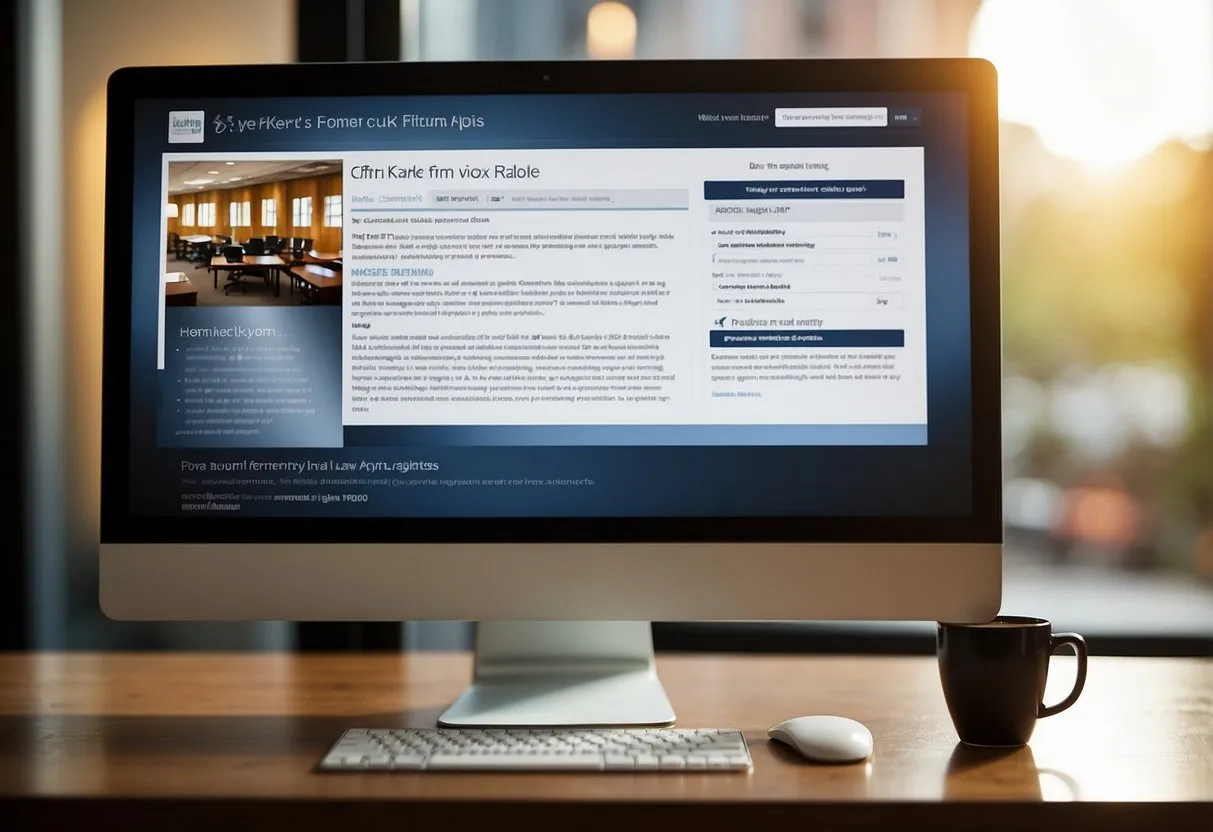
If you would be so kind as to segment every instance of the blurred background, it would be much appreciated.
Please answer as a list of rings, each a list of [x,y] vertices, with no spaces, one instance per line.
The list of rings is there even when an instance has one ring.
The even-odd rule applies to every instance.
[[[1084,632],[1097,652],[1213,655],[1213,4],[1206,0],[421,0],[19,0],[1,12],[10,41],[3,162],[16,190],[0,226],[16,229],[4,326],[4,389],[24,391],[6,406],[7,481],[0,586],[0,645],[69,648],[423,648],[467,645],[470,629],[463,623],[385,625],[133,625],[106,621],[97,608],[97,567],[105,81],[122,65],[371,60],[440,60],[980,56],[994,60],[1000,71],[1007,557],[1004,611],[1052,618],[1057,627]],[[658,646],[682,649],[932,651],[933,629],[923,623],[659,624]]]

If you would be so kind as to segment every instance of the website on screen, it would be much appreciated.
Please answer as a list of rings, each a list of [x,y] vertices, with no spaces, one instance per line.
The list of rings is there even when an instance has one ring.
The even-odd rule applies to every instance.
[[[887,96],[663,95],[148,101],[138,111],[132,278],[132,497],[137,513],[275,516],[783,516],[963,513],[969,473],[967,194],[963,96],[944,93]],[[941,484],[939,489],[906,489],[917,471]]]

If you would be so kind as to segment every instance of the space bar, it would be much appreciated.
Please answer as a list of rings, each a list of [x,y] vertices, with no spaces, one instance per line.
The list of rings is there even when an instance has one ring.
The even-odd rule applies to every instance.
[[[433,754],[429,758],[426,765],[427,770],[602,770],[604,765],[601,754],[587,755],[531,755],[527,754],[495,755]]]

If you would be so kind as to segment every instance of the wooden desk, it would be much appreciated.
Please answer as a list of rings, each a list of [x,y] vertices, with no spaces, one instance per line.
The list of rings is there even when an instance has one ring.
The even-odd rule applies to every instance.
[[[335,305],[340,303],[342,280],[342,272],[324,266],[308,264],[290,268],[293,283],[297,279],[300,283],[300,297],[301,303],[308,294],[314,303],[325,305]]]
[[[196,288],[185,273],[179,272],[166,274],[165,291],[165,307],[190,306],[196,306],[198,293]]]
[[[275,297],[280,294],[281,271],[288,265],[278,255],[245,255],[241,261],[235,262],[228,261],[226,257],[221,255],[212,257],[209,269],[214,272],[214,288],[218,290],[218,275],[221,270],[264,269],[268,271],[273,281]]]
[[[756,829],[865,830],[938,829],[1092,832],[1126,829],[1210,831],[1213,822],[1213,660],[1093,658],[1084,696],[1071,711],[1041,722],[1030,748],[999,752],[958,746],[944,707],[934,660],[927,658],[669,656],[659,659],[660,672],[683,726],[741,727],[750,742],[755,765],[751,774],[534,774],[314,773],[312,766],[345,727],[428,726],[470,679],[470,658],[465,654],[339,656],[274,654],[0,654],[0,815],[7,828],[86,829],[104,817],[104,828],[303,829],[307,828],[478,829]],[[812,712],[839,712],[867,722],[875,736],[876,752],[868,764],[832,767],[807,764],[764,736],[772,722]]]
[[[322,252],[313,250],[306,253],[302,259],[303,263],[310,263],[320,265],[326,265],[341,264],[343,259],[342,252]]]

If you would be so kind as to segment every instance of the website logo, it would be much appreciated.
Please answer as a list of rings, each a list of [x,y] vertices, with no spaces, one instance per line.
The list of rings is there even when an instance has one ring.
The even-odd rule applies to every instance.
[[[168,143],[203,143],[204,137],[205,111],[170,111],[169,120]]]

